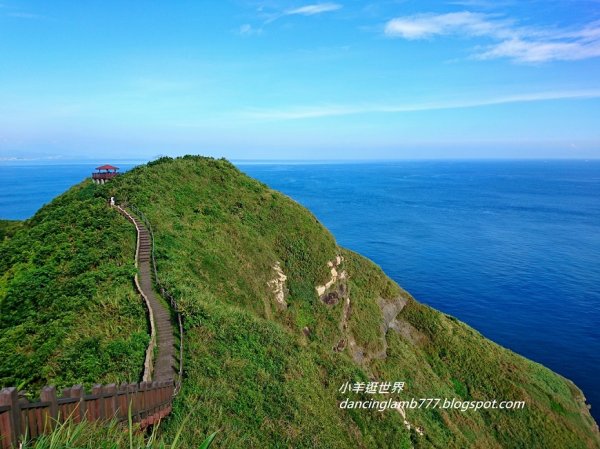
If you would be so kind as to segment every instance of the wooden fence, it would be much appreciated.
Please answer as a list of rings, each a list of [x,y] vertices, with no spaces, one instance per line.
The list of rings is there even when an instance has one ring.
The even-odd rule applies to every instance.
[[[90,394],[86,393],[83,387],[79,385],[62,390],[62,396],[58,398],[55,387],[46,387],[42,390],[39,401],[31,402],[18,396],[16,388],[5,388],[0,391],[0,449],[15,448],[23,437],[32,438],[51,431],[56,425],[70,419],[74,422],[115,419],[119,421],[127,421],[130,412],[133,422],[139,423],[142,428],[156,423],[170,413],[175,386],[173,382],[142,382],[137,384],[105,385],[95,385]]]

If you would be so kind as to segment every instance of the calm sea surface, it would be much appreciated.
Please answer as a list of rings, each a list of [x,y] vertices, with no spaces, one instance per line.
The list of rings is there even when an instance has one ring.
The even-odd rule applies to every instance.
[[[520,162],[441,162],[437,161],[354,164],[237,164],[246,173],[287,194],[307,207],[332,231],[340,244],[363,254],[375,261],[394,279],[419,300],[463,320],[493,340],[551,368],[576,382],[586,395],[596,419],[600,418],[600,231],[600,161]],[[91,173],[92,165],[49,165],[21,166],[0,164],[0,218],[22,219],[31,216],[41,205]]]

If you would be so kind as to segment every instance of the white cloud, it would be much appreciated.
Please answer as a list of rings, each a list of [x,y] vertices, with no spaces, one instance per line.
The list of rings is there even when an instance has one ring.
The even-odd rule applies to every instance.
[[[284,17],[289,16],[312,16],[335,11],[342,9],[342,5],[337,3],[328,2],[322,3],[310,4],[280,11],[271,14],[265,13],[263,7],[259,8],[259,11],[262,12],[265,17],[265,24],[268,24]]]
[[[342,5],[335,3],[321,3],[308,5],[284,11],[283,15],[303,15],[307,16],[330,12],[338,10],[342,8]]]
[[[262,33],[262,28],[256,28],[249,24],[244,24],[239,27],[238,32],[239,34],[243,36],[247,36],[258,35]]]
[[[492,47],[488,50],[478,55],[477,58],[482,59],[507,58],[522,62],[527,62],[536,63],[556,60],[561,61],[581,60],[600,56],[600,40],[589,42],[576,41],[572,42],[538,41],[527,41],[516,38],[510,40],[504,41]]]
[[[484,98],[471,101],[457,101],[403,104],[371,104],[349,105],[323,105],[308,107],[300,107],[284,109],[253,109],[246,111],[242,114],[244,119],[283,121],[364,114],[379,113],[403,113],[455,109],[463,109],[506,104],[575,99],[595,99],[600,98],[600,89],[587,89],[589,90],[557,91],[539,92]]]
[[[516,26],[515,22],[493,15],[465,11],[445,14],[424,14],[394,18],[387,22],[384,29],[386,36],[393,38],[402,38],[408,40],[429,39],[442,36],[483,37],[495,42],[473,55],[478,59],[508,58],[518,62],[537,63],[551,61],[579,60],[600,56],[600,21],[592,22],[579,29],[572,30],[558,29],[546,29]]]
[[[507,25],[500,21],[494,21],[490,20],[488,15],[479,13],[465,12],[458,12],[438,15],[426,14],[396,18],[389,21],[385,27],[385,34],[390,37],[398,37],[411,40],[429,38],[442,35],[461,34],[472,36],[501,35],[505,34]]]

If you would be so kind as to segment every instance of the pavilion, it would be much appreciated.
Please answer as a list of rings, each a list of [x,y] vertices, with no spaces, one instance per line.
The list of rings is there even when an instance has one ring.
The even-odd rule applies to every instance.
[[[105,183],[119,174],[118,172],[119,168],[111,165],[101,165],[103,166],[96,167],[96,172],[92,173],[92,178],[95,184],[100,184],[106,184]]]

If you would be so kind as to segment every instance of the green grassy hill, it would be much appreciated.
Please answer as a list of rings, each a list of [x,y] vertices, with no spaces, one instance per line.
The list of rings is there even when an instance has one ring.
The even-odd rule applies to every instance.
[[[85,182],[68,191],[40,210],[33,218],[22,223],[11,238],[0,244],[0,386],[22,386],[35,394],[43,385],[51,383],[63,388],[80,382],[89,386],[95,383],[137,380],[141,371],[148,338],[145,311],[133,285],[135,236],[130,225],[107,210],[106,201],[95,195],[95,188],[91,183]]]
[[[0,220],[0,242],[1,242],[8,238],[12,237],[21,226],[22,222],[13,220]]]
[[[67,332],[97,342],[90,353],[83,345],[78,351],[80,359],[91,353],[103,361],[114,347],[130,349],[132,359],[142,367],[144,312],[130,285],[134,232],[130,224],[105,206],[108,196],[136,206],[146,214],[154,228],[159,273],[185,312],[185,380],[172,417],[161,428],[166,438],[172,437],[189,414],[182,437],[184,447],[194,447],[210,432],[221,429],[217,447],[370,448],[600,448],[597,429],[576,386],[555,373],[489,341],[463,323],[417,302],[366,258],[338,246],[333,237],[312,214],[289,198],[246,176],[227,161],[196,157],[174,159],[164,158],[131,171],[102,187],[86,182],[49,204],[0,247],[0,355],[9,357],[0,370],[1,384],[29,381],[31,385],[89,379],[94,376],[117,377],[135,372],[117,364],[103,364],[104,371],[73,357],[72,344],[53,344],[52,352],[23,341],[22,321],[51,339],[55,332]],[[447,410],[428,408],[406,410],[406,417],[394,410],[340,409],[339,402],[346,399],[456,398],[462,400],[525,400],[523,410]],[[345,382],[405,381],[405,390],[400,394],[340,393]],[[102,331],[117,324],[131,326],[132,332],[120,337]],[[107,296],[119,313],[104,313]],[[56,290],[74,286],[65,292],[48,294],[50,282]],[[82,331],[81,322],[92,319],[96,325]],[[45,307],[50,305],[69,304],[63,311]],[[64,254],[86,258],[77,264]],[[62,321],[60,331],[52,318],[56,313]],[[93,287],[84,283],[92,277],[100,284]],[[37,293],[20,295],[32,285]],[[45,359],[51,361],[51,372],[42,364]],[[19,362],[28,364],[28,371],[19,370]],[[46,301],[38,300],[38,295],[53,296]],[[49,229],[64,229],[60,237]]]

